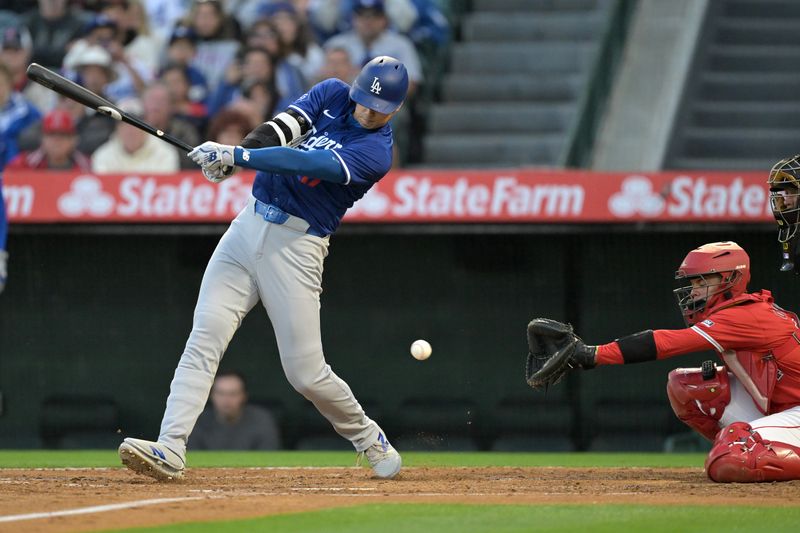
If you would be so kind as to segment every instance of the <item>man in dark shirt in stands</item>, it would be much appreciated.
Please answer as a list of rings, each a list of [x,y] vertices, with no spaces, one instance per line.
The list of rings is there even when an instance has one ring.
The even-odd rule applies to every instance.
[[[88,14],[78,9],[71,8],[66,0],[38,0],[38,7],[31,10],[22,15],[21,22],[29,29],[33,42],[33,54],[32,61],[51,68],[57,69],[61,67],[69,43],[78,37],[88,20]]]
[[[271,413],[265,409],[254,405],[248,405],[245,379],[240,373],[232,371],[219,371],[216,376],[210,395],[212,407],[205,410],[200,417],[190,437],[192,450],[266,450],[280,448],[280,433],[275,419]]]

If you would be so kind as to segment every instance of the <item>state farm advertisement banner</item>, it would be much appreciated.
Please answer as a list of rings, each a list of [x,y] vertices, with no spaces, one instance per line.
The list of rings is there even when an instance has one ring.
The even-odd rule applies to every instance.
[[[345,221],[364,223],[543,223],[718,222],[747,223],[772,221],[765,172],[697,172],[607,173],[537,169],[479,170],[394,171],[385,177],[348,211]],[[119,223],[228,222],[244,206],[250,193],[253,173],[240,173],[219,184],[207,182],[198,171],[166,175],[100,175],[31,171],[6,173],[4,192],[11,223]]]

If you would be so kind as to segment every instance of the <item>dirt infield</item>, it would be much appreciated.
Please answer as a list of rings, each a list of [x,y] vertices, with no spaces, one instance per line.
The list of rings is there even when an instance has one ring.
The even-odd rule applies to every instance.
[[[419,502],[539,504],[544,503],[620,503],[718,505],[736,504],[759,505],[797,505],[800,501],[800,481],[770,484],[718,484],[708,481],[701,469],[607,468],[523,468],[519,467],[449,468],[408,468],[394,481],[371,479],[369,470],[353,468],[239,468],[190,469],[183,481],[167,484],[159,483],[122,469],[0,469],[0,532],[53,532],[82,531],[184,522],[243,518],[368,503]],[[7,516],[61,511],[120,503],[126,509],[23,520],[3,521]],[[139,508],[131,505],[144,500],[157,500]]]

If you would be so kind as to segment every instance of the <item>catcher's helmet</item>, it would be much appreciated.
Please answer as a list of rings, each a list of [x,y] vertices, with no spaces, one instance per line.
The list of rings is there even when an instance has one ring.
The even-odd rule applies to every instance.
[[[796,235],[800,224],[800,154],[793,157],[784,159],[775,164],[771,170],[768,181],[770,188],[770,203],[772,211],[778,225],[778,240],[783,243],[787,242]]]
[[[717,304],[745,293],[750,277],[750,262],[748,254],[735,242],[727,241],[705,244],[691,251],[684,259],[675,275],[675,279],[683,285],[673,291],[687,325],[692,325],[704,319]],[[708,283],[710,275],[721,275],[721,281]],[[696,285],[691,284],[691,279],[698,279],[702,282]],[[684,285],[684,281],[689,281],[689,285]]]
[[[368,62],[363,68],[353,83],[349,93],[350,98],[358,104],[380,113],[389,114],[397,110],[405,99],[409,83],[407,71],[403,63],[389,56],[379,56]]]

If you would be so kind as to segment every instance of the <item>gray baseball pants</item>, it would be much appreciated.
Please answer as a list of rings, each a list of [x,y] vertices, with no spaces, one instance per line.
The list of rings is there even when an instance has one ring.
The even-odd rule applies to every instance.
[[[328,239],[306,234],[307,222],[292,216],[283,224],[268,222],[254,210],[255,200],[252,196],[247,205],[238,215],[219,242],[208,264],[201,284],[191,333],[174,374],[158,440],[181,454],[185,454],[188,438],[205,405],[222,356],[244,317],[260,299],[264,304],[275,333],[282,367],[291,385],[314,405],[340,435],[352,442],[357,451],[363,451],[375,442],[381,429],[366,415],[347,384],[334,373],[326,362],[322,350],[319,312],[323,264],[328,248]]]

